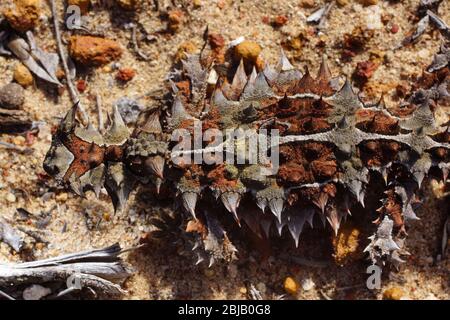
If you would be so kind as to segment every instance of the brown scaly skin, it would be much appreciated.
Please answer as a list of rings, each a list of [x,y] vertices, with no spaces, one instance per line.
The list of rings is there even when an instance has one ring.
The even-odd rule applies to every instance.
[[[275,68],[268,66],[258,73],[251,64],[231,65],[225,74],[233,74],[230,78],[222,76],[216,81],[209,80],[214,72],[209,59],[191,56],[183,63],[183,70],[170,79],[174,98],[170,115],[166,116],[159,111],[150,111],[130,135],[116,107],[113,112],[111,125],[103,136],[90,126],[84,129],[75,118],[76,105],[61,123],[44,163],[45,170],[60,181],[69,185],[80,195],[87,188],[97,192],[105,186],[116,208],[122,208],[136,181],[155,184],[158,191],[162,184],[174,190],[184,211],[193,217],[186,230],[200,235],[195,245],[200,260],[209,259],[210,264],[219,259],[232,259],[236,250],[218,221],[232,218],[240,225],[244,222],[256,235],[269,238],[276,231],[280,234],[287,229],[297,246],[305,222],[312,226],[314,215],[329,224],[335,233],[354,206],[364,207],[365,194],[372,185],[371,177],[378,173],[384,182],[384,192],[378,200],[381,206],[364,208],[369,213],[378,212],[377,230],[366,250],[374,263],[383,263],[386,259],[399,264],[405,235],[405,220],[417,218],[413,210],[418,201],[416,194],[433,166],[439,169],[441,179],[446,179],[449,166],[450,135],[447,127],[438,127],[434,119],[434,110],[438,103],[447,103],[449,82],[448,49],[445,45],[441,48],[438,64],[434,62],[426,72],[404,106],[393,110],[387,109],[382,101],[374,105],[365,104],[354,92],[349,81],[339,87],[324,60],[316,78],[307,71],[303,74],[292,66],[282,51],[280,61]],[[175,129],[182,128],[194,133],[194,118],[202,121],[202,133],[211,128],[223,131],[230,128],[255,129],[278,129],[280,133],[279,149],[280,167],[274,175],[262,176],[259,171],[264,165],[203,164],[173,163],[171,149],[175,144],[170,138]],[[202,148],[206,148],[208,143],[203,142]]]

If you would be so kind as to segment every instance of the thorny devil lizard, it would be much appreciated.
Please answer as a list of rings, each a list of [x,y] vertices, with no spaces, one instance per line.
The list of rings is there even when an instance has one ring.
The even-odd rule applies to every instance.
[[[86,127],[76,119],[77,105],[70,109],[58,127],[44,162],[46,172],[81,196],[89,188],[97,194],[105,187],[117,211],[124,207],[128,197],[137,184],[154,184],[158,191],[163,187],[170,190],[182,208],[181,212],[198,234],[194,245],[200,261],[232,260],[236,251],[223,226],[223,220],[234,219],[240,227],[243,221],[249,230],[264,239],[288,231],[298,247],[300,234],[307,222],[312,228],[314,219],[319,219],[337,233],[341,224],[355,208],[366,212],[374,232],[367,242],[366,251],[373,263],[399,265],[405,250],[405,221],[417,219],[414,210],[418,202],[417,194],[425,177],[432,175],[446,182],[450,164],[450,137],[449,122],[437,125],[434,113],[439,104],[448,104],[450,79],[449,67],[450,50],[448,37],[403,104],[395,108],[387,108],[383,101],[371,104],[363,102],[347,79],[342,86],[332,76],[324,58],[317,76],[313,77],[308,70],[303,73],[293,67],[283,52],[276,67],[267,65],[259,70],[249,62],[230,63],[218,73],[209,58],[190,54],[179,69],[170,74],[171,106],[144,111],[131,134],[116,106],[111,113],[107,130],[102,134],[89,123]],[[195,131],[200,120],[201,135],[211,128],[223,133],[228,129],[253,129],[259,139],[267,143],[265,163],[235,163],[234,156],[221,163],[205,160],[219,154],[223,156],[239,144],[239,138],[228,136],[220,143],[210,138],[196,143],[189,137],[186,142],[195,146],[192,150],[174,151],[175,143],[184,139],[173,133]],[[368,190],[379,197],[366,207]],[[272,161],[275,150],[279,156],[279,165],[275,171]],[[195,155],[202,155],[203,163],[192,163]],[[278,129],[279,139],[272,139],[271,129]],[[181,162],[175,156],[184,156]]]

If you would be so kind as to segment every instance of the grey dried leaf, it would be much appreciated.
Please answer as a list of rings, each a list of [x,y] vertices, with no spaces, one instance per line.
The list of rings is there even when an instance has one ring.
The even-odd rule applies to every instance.
[[[252,284],[251,283],[249,293],[250,299],[255,300],[263,300],[263,298],[261,292]]]
[[[58,55],[45,52],[36,46],[32,37],[29,46],[23,38],[15,38],[8,43],[8,47],[28,69],[40,78],[48,82],[61,86],[63,85],[58,80],[56,76],[56,72],[59,61]]]
[[[450,29],[448,25],[438,16],[433,12],[431,10],[427,10],[427,15],[429,16],[430,22],[438,28],[442,35],[448,39],[450,39]]]
[[[333,2],[329,2],[324,6],[315,11],[309,16],[308,16],[306,21],[310,23],[319,24],[318,28],[322,28],[323,27],[329,12],[333,6]]]
[[[407,37],[402,41],[402,45],[407,45],[412,43],[416,41],[426,30],[429,24],[429,21],[430,19],[428,15],[425,15],[418,23],[415,31],[411,35]]]
[[[421,0],[418,7],[417,12],[417,16],[422,17],[426,15],[429,10],[436,12],[438,12],[439,7],[443,0]]]
[[[10,56],[12,53],[8,50],[5,48],[6,42],[9,36],[9,33],[6,31],[0,31],[0,55]]]
[[[315,11],[310,15],[307,18],[307,22],[312,23],[319,23],[321,19],[325,12],[326,6],[324,6]]]
[[[28,42],[30,46],[32,55],[37,61],[41,63],[42,66],[50,77],[51,77],[55,84],[62,85],[56,77],[56,73],[58,68],[59,58],[58,54],[54,53],[49,53],[44,51],[38,47],[36,43],[33,35],[31,31],[28,31],[26,34]]]
[[[10,246],[11,248],[17,252],[20,252],[23,246],[24,242],[24,240],[22,236],[8,223],[7,223],[4,219],[0,220],[0,240],[4,242]]]

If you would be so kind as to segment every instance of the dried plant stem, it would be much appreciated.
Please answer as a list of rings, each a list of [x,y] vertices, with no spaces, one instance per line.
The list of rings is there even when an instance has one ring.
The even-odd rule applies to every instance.
[[[17,300],[15,299],[6,293],[0,290],[0,296],[2,296],[7,299],[10,300]]]
[[[101,109],[102,103],[101,97],[100,94],[97,94],[96,97],[96,104],[98,119],[98,128],[99,132],[103,134],[105,130],[104,123],[103,114]]]
[[[149,60],[149,57],[141,51],[138,45],[137,38],[137,26],[136,24],[132,24],[132,41],[133,47],[136,53],[144,60]]]
[[[50,0],[51,5],[51,9],[53,17],[55,36],[58,50],[65,75],[70,96],[73,104],[76,104],[78,101],[78,109],[82,116],[82,121],[87,124],[88,121],[88,117],[83,107],[79,101],[78,93],[70,77],[70,74],[63,45],[61,40],[61,36],[58,21],[58,17],[56,4],[55,0]]]
[[[54,293],[54,297],[57,298],[67,294],[77,289],[86,288],[96,289],[95,291],[106,295],[117,296],[126,292],[118,285],[130,276],[130,272],[118,256],[124,252],[118,244],[106,248],[90,250],[58,256],[58,257],[30,262],[15,264],[0,264],[0,289],[5,291],[0,291],[0,296],[10,299],[21,295],[21,289],[24,285],[41,284],[52,282],[59,283],[62,288],[58,293]],[[79,281],[80,287],[72,288],[71,286],[64,288],[67,284],[67,279],[72,276],[76,276]]]
[[[7,149],[16,151],[20,153],[27,154],[29,154],[33,152],[33,149],[28,147],[22,148],[14,144],[2,141],[0,141],[0,146],[2,146],[6,148]]]

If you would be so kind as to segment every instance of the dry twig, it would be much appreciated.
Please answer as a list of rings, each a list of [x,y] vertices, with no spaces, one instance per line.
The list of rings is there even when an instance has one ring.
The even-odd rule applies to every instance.
[[[92,289],[97,293],[101,293],[105,295],[116,296],[123,294],[125,292],[117,283],[125,280],[130,275],[130,271],[125,267],[122,261],[118,256],[125,251],[117,243],[107,248],[90,250],[56,257],[48,259],[16,264],[0,264],[0,288],[4,294],[13,297],[21,297],[20,288],[34,284],[59,283],[62,290],[54,294],[55,298],[83,288],[88,288]],[[69,284],[68,278],[77,284],[73,289]]]
[[[69,68],[61,39],[60,29],[59,29],[57,9],[56,5],[55,0],[50,0],[53,19],[54,24],[55,36],[58,50],[65,75],[71,99],[73,104],[78,103],[78,109],[81,113],[83,122],[86,123],[88,122],[88,117],[84,109],[79,101],[78,92],[74,85],[70,76]]]

